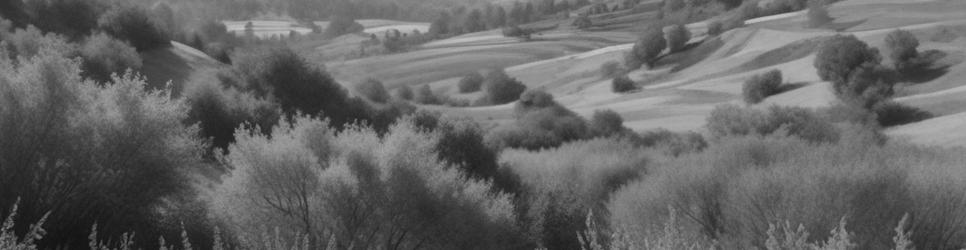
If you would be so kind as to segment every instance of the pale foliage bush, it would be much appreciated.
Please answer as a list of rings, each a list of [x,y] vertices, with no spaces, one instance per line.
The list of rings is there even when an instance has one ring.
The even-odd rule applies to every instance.
[[[833,142],[839,139],[839,133],[830,122],[809,109],[794,107],[771,106],[766,110],[751,108],[744,108],[733,105],[718,105],[711,113],[707,119],[707,127],[713,138],[718,138],[730,136],[755,135],[785,134],[799,137],[812,142]]]
[[[640,181],[627,186],[615,194],[609,206],[611,221],[617,228],[628,230],[631,239],[647,239],[668,217],[666,209],[670,205],[682,214],[681,230],[689,234],[713,239],[726,248],[766,247],[769,243],[766,237],[774,235],[774,222],[786,221],[793,225],[802,225],[803,231],[817,233],[792,241],[818,244],[819,240],[832,238],[831,242],[851,242],[859,249],[885,249],[895,244],[890,230],[904,214],[909,213],[911,219],[904,230],[913,232],[908,238],[920,249],[956,249],[966,242],[966,202],[963,181],[966,174],[959,166],[966,162],[960,149],[950,150],[895,144],[881,145],[874,135],[854,131],[836,144],[814,144],[791,137],[756,137],[732,138],[717,143],[702,153],[684,156],[670,162]],[[844,228],[841,223],[848,223],[849,240],[844,240]],[[838,245],[829,249],[853,249]],[[837,226],[842,230],[834,232],[826,231]],[[772,237],[781,242],[788,238]]]
[[[271,138],[253,130],[241,129],[236,132],[237,142],[229,147],[226,163],[234,169],[213,194],[212,208],[232,225],[232,230],[246,240],[260,233],[256,228],[277,227],[288,237],[305,234],[313,248],[332,244],[338,249],[357,248],[427,247],[432,248],[483,249],[505,248],[519,243],[509,195],[491,192],[490,183],[465,179],[459,171],[438,160],[435,142],[438,135],[419,132],[410,121],[403,121],[392,127],[383,138],[370,129],[362,127],[351,127],[339,133],[332,130],[327,122],[298,116],[292,123],[283,121],[273,129]]]
[[[508,169],[522,180],[523,216],[529,231],[542,246],[551,249],[569,249],[577,247],[576,233],[584,230],[584,216],[590,210],[600,210],[611,193],[625,183],[636,178],[646,169],[649,155],[626,140],[601,138],[564,144],[558,148],[535,152],[517,149],[504,151],[500,157],[501,166]],[[603,218],[593,218],[598,221]]]

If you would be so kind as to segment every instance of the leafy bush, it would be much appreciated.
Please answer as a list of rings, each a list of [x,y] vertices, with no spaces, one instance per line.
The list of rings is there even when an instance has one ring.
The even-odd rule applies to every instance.
[[[420,247],[447,249],[503,249],[523,243],[517,231],[510,196],[502,193],[492,193],[490,183],[464,179],[461,172],[438,158],[435,141],[439,134],[419,132],[408,120],[397,124],[382,138],[369,128],[353,127],[337,133],[326,122],[306,117],[298,117],[291,123],[282,120],[269,137],[256,131],[240,130],[236,131],[237,142],[230,146],[227,162],[233,170],[216,189],[212,206],[219,216],[228,220],[233,231],[243,238],[261,234],[260,227],[278,228],[284,235],[305,235],[312,249],[332,245],[339,249],[351,247],[369,248]]]
[[[140,70],[142,63],[142,59],[135,49],[125,42],[117,40],[103,33],[98,33],[87,38],[79,50],[83,60],[83,75],[92,79],[102,82],[106,82],[111,80],[111,74],[122,74],[127,70]]]
[[[170,46],[170,35],[165,32],[166,28],[161,26],[146,9],[130,3],[124,3],[116,5],[101,16],[98,22],[98,26],[101,30],[110,35],[121,40],[127,41],[139,51],[145,51]]]
[[[671,27],[666,30],[665,34],[668,45],[667,46],[671,53],[681,52],[686,46],[691,37],[691,33],[685,26],[680,24],[669,26]]]
[[[668,156],[676,157],[685,154],[701,152],[709,145],[702,135],[694,132],[680,133],[676,133],[663,129],[658,130],[648,131],[641,134],[636,141],[640,146],[654,149]]]
[[[415,94],[415,102],[423,104],[440,104],[439,100],[433,92],[429,84],[424,84],[418,88]]]
[[[412,90],[412,88],[407,85],[403,85],[403,86],[398,87],[395,92],[395,96],[397,99],[404,100],[413,100],[414,96],[414,94]]]
[[[623,118],[615,111],[609,109],[605,110],[598,110],[594,112],[588,126],[591,134],[595,136],[610,137],[608,136],[619,135],[627,132],[630,130],[623,126]]]
[[[369,78],[355,86],[355,90],[362,96],[371,101],[379,103],[386,103],[389,99],[389,93],[385,88],[382,82],[372,78]]]
[[[811,142],[833,142],[838,140],[839,134],[833,125],[813,112],[805,108],[772,106],[764,111],[751,108],[743,108],[733,105],[720,105],[713,110],[707,119],[707,127],[713,138],[719,138],[731,136],[783,134],[795,136]]]
[[[808,4],[808,10],[806,14],[808,19],[808,27],[812,28],[816,28],[824,25],[831,22],[832,20],[825,5],[825,0],[810,0]]]
[[[776,69],[767,72],[760,75],[756,75],[746,80],[743,86],[743,95],[745,103],[750,104],[757,104],[769,96],[779,93],[781,92],[782,76],[781,71]]]
[[[545,247],[555,249],[580,249],[579,244],[574,236],[585,229],[584,216],[589,210],[599,211],[612,192],[627,182],[635,179],[646,169],[648,161],[646,154],[628,142],[614,139],[594,139],[594,140],[569,143],[558,148],[535,152],[520,150],[507,150],[500,155],[501,166],[519,177],[523,182],[523,193],[520,197],[521,214],[528,235]],[[592,218],[599,221],[603,218]]]
[[[885,43],[889,56],[893,63],[896,70],[901,71],[905,71],[914,65],[913,59],[918,58],[918,53],[917,49],[919,45],[919,41],[911,32],[898,29],[891,32],[885,37]]]
[[[601,65],[599,70],[601,75],[601,77],[606,78],[614,77],[616,76],[624,70],[621,65],[620,62],[616,61],[609,61]]]
[[[613,79],[611,82],[612,91],[616,93],[621,93],[628,92],[638,89],[634,81],[630,79],[627,75],[624,75]]]
[[[484,76],[477,72],[472,73],[468,74],[461,79],[458,84],[458,88],[460,93],[468,93],[475,92],[480,90],[484,81]]]
[[[15,59],[18,57],[30,58],[39,55],[41,51],[46,51],[72,57],[76,55],[76,49],[73,44],[68,43],[63,37],[53,33],[44,33],[35,27],[28,26],[24,29],[17,29],[0,38],[6,43],[6,48],[2,48],[8,51],[9,59]]]
[[[130,74],[115,77],[110,84],[100,86],[94,82],[81,80],[79,63],[53,51],[43,50],[35,57],[14,63],[5,58],[0,59],[0,94],[4,97],[0,103],[0,163],[0,207],[8,207],[21,197],[21,218],[37,222],[46,212],[53,211],[47,220],[45,245],[78,248],[86,246],[87,229],[95,222],[107,229],[106,234],[116,238],[124,232],[137,231],[151,239],[160,232],[172,229],[166,220],[197,220],[180,213],[189,200],[194,200],[190,178],[201,166],[202,141],[197,136],[197,129],[183,124],[187,111],[182,101],[170,99],[167,91],[147,91],[144,79]],[[23,232],[27,227],[19,226],[14,230]]]
[[[887,99],[893,94],[893,86],[895,82],[895,73],[879,65],[881,58],[877,49],[871,48],[866,44],[853,36],[844,36],[838,35],[824,42],[818,53],[814,63],[820,77],[824,80],[832,82],[834,91],[839,98],[850,104],[870,108],[877,103]]]
[[[526,86],[516,79],[511,77],[502,69],[494,69],[487,73],[483,85],[484,96],[482,97],[483,103],[490,105],[496,105],[509,103],[517,100],[526,89]]]
[[[774,233],[770,224],[787,221],[790,225],[801,225],[803,231],[816,234],[800,238],[803,244],[829,238],[836,233],[827,230],[843,223],[848,223],[852,242],[860,248],[890,249],[894,244],[890,230],[905,213],[911,214],[908,229],[913,232],[909,238],[914,245],[923,249],[954,248],[964,243],[962,223],[966,220],[966,213],[961,212],[964,205],[960,197],[964,192],[959,179],[965,174],[957,167],[965,161],[961,151],[892,144],[880,146],[860,138],[844,140],[836,144],[812,144],[794,138],[746,137],[721,141],[700,154],[688,155],[672,161],[638,182],[629,185],[617,192],[609,205],[613,227],[626,233],[629,240],[653,239],[666,219],[669,205],[682,214],[678,229],[685,235],[715,239],[724,249],[743,249],[771,247],[777,242],[766,242],[767,235],[778,241],[784,238]]]
[[[649,67],[653,67],[656,61],[658,56],[667,46],[667,42],[661,29],[656,27],[649,27],[643,34],[634,45],[629,53],[625,55],[625,66],[629,69],[635,70],[646,64]]]

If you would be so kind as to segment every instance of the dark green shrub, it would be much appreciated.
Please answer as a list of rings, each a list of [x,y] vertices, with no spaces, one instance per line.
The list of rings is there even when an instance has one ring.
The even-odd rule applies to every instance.
[[[483,102],[489,105],[496,105],[509,103],[518,100],[521,94],[526,90],[526,86],[516,79],[511,77],[502,69],[495,69],[487,73],[483,85],[483,90],[484,94],[483,98]]]
[[[634,81],[630,79],[627,75],[624,75],[619,77],[615,78],[611,81],[611,87],[613,92],[618,93],[622,93],[632,91],[638,89]]]
[[[98,33],[87,38],[79,49],[83,62],[82,67],[84,76],[101,82],[106,82],[111,80],[111,74],[122,74],[127,70],[139,71],[142,65],[142,59],[135,49],[125,42],[117,40],[103,33]]]
[[[389,93],[385,88],[382,82],[372,78],[369,78],[355,86],[355,90],[362,96],[371,101],[379,103],[386,103],[389,99]]]
[[[484,81],[484,76],[476,72],[468,74],[461,79],[458,84],[458,88],[460,93],[468,93],[475,92],[480,90]]]
[[[515,107],[515,114],[516,120],[512,123],[503,125],[493,129],[486,136],[486,144],[491,148],[497,149],[510,148],[523,148],[532,150],[555,147],[565,142],[587,138],[590,134],[585,120],[574,112],[567,109],[554,101],[552,96],[542,91],[532,90],[525,93]]]
[[[641,133],[637,140],[637,144],[643,147],[655,149],[666,155],[673,157],[677,157],[684,154],[697,153],[707,148],[708,144],[702,135],[694,132],[680,133],[676,133],[663,129],[648,131]]]
[[[101,16],[98,22],[99,29],[112,36],[121,40],[127,41],[139,51],[145,51],[170,46],[170,34],[166,34],[166,28],[161,26],[146,9],[130,3],[124,3],[116,5]]]
[[[753,76],[743,83],[743,95],[745,103],[750,104],[756,104],[770,96],[781,92],[782,76],[781,71],[777,70],[772,70],[762,74]]]
[[[691,33],[685,26],[680,24],[670,26],[665,32],[666,40],[668,44],[667,46],[671,53],[679,52],[686,48],[687,44],[691,37]]]
[[[591,20],[588,15],[584,14],[579,16],[573,21],[572,26],[576,27],[579,29],[587,29],[593,26],[593,24]]]
[[[364,28],[363,26],[347,15],[341,14],[343,15],[335,15],[331,20],[328,27],[325,30],[325,35],[329,37],[335,37],[343,35],[352,33],[361,32]]]
[[[895,77],[894,73],[878,65],[881,59],[877,49],[871,48],[866,44],[853,36],[844,36],[838,35],[824,42],[819,51],[814,63],[820,77],[824,80],[832,82],[834,92],[838,97],[846,102],[869,108],[876,103],[885,99],[892,95],[894,81]]]
[[[623,118],[615,111],[609,109],[605,110],[599,110],[595,111],[588,125],[590,133],[595,136],[607,137],[621,134],[629,130],[623,126]]]

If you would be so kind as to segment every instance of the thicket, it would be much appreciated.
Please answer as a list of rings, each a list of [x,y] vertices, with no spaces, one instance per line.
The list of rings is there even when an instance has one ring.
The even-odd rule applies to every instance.
[[[639,69],[642,65],[646,65],[649,67],[653,67],[658,57],[667,46],[667,42],[663,32],[659,27],[649,27],[636,42],[629,53],[626,54],[624,58],[624,63],[627,68],[631,70]]]
[[[104,82],[111,80],[111,74],[122,74],[128,70],[138,71],[142,66],[142,60],[136,49],[127,43],[113,38],[103,33],[98,33],[87,38],[79,48],[80,55],[83,59],[83,76],[99,81]]]
[[[817,54],[814,64],[821,79],[832,83],[835,94],[846,103],[861,106],[867,109],[888,98],[893,94],[894,74],[880,65],[881,57],[877,49],[872,47],[852,36],[838,35],[824,42]]]
[[[753,108],[744,108],[734,105],[727,104],[717,106],[708,117],[706,126],[712,137],[717,139],[728,137],[754,135],[771,135],[775,134],[793,136],[812,142],[820,143],[835,142],[840,138],[840,134],[833,124],[811,110],[805,108],[793,107],[772,106],[765,110]]]
[[[459,93],[468,93],[475,92],[481,90],[483,83],[485,80],[484,76],[477,72],[473,72],[464,76],[458,83]]]
[[[629,92],[637,89],[636,83],[632,80],[626,75],[625,75],[614,78],[611,82],[611,86],[612,92],[616,93],[620,93]]]
[[[918,62],[919,53],[918,51],[919,41],[911,32],[897,29],[897,30],[890,32],[886,37],[884,41],[889,54],[889,58],[892,62],[895,69],[900,72],[908,72],[912,69],[916,68],[922,62]]]
[[[482,87],[484,95],[476,102],[480,105],[497,105],[509,103],[518,100],[527,87],[520,82],[520,81],[507,75],[503,69],[492,69],[486,75]]]
[[[552,95],[540,90],[531,90],[524,93],[515,106],[514,114],[516,118],[514,122],[497,127],[489,131],[486,136],[486,144],[491,148],[499,150],[506,148],[520,148],[532,150],[557,147],[566,142],[587,138],[589,134],[587,123],[583,118],[554,101]]]
[[[161,25],[148,10],[142,7],[128,3],[116,4],[110,9],[101,15],[98,21],[98,28],[104,32],[119,39],[129,42],[133,46],[139,51],[143,51],[170,46],[171,35],[166,32],[166,28]]]

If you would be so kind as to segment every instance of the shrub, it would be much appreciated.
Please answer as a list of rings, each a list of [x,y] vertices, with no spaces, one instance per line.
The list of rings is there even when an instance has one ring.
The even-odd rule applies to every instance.
[[[641,65],[645,64],[649,67],[653,67],[659,54],[668,46],[661,28],[650,27],[633,46],[631,51],[625,57],[625,66],[629,69],[639,69]]]
[[[724,31],[724,26],[722,22],[720,21],[710,21],[707,25],[707,34],[710,36],[717,36],[721,35]]]
[[[503,35],[506,37],[514,37],[523,40],[530,40],[532,35],[534,32],[532,29],[522,28],[516,25],[511,25],[513,26],[504,27],[502,30]]]
[[[572,26],[576,27],[579,29],[584,30],[589,28],[593,26],[593,24],[588,14],[583,14],[579,16],[573,21]]]
[[[403,86],[398,87],[395,92],[395,96],[397,99],[404,100],[413,100],[414,96],[414,94],[412,90],[412,88],[407,85],[403,85]]]
[[[332,19],[325,31],[325,35],[329,37],[337,37],[346,34],[360,32],[365,28],[355,20],[347,15],[335,15]]]
[[[468,93],[475,92],[480,90],[484,81],[484,76],[477,72],[472,73],[468,74],[461,79],[458,84],[458,88],[460,93]]]
[[[910,68],[914,62],[912,60],[918,57],[918,53],[917,49],[919,45],[919,41],[911,32],[897,29],[886,36],[885,41],[886,48],[896,70],[903,72]]]
[[[588,126],[591,134],[597,136],[607,137],[624,133],[630,130],[623,126],[623,118],[615,111],[609,109],[605,110],[598,110],[594,112]]]
[[[362,96],[371,101],[379,103],[386,103],[389,99],[389,93],[385,88],[382,82],[372,78],[369,78],[355,86],[355,90]]]
[[[522,93],[526,90],[526,86],[516,79],[511,77],[502,69],[495,69],[487,73],[483,86],[484,97],[483,95],[484,103],[491,105],[496,105],[508,103],[515,101],[519,98]]]
[[[834,92],[842,99],[848,102],[857,103],[868,108],[873,104],[891,95],[893,81],[892,74],[879,65],[880,59],[879,52],[853,36],[843,36],[839,35],[825,41],[819,50],[814,63],[819,75],[823,80],[832,82]]]
[[[324,115],[330,119],[333,124],[339,125],[367,119],[367,105],[359,100],[348,96],[347,91],[326,72],[319,67],[310,64],[289,48],[277,47],[262,47],[245,50],[235,55],[232,73],[238,76],[238,86],[241,90],[252,93],[255,97],[265,99],[272,99],[279,104],[282,110],[287,114],[294,114],[299,112],[311,115]]]
[[[127,41],[139,51],[145,51],[170,46],[170,41],[169,34],[165,33],[166,28],[162,27],[146,9],[133,4],[126,3],[116,5],[101,16],[98,22],[98,26],[101,30],[110,35],[121,40]]]
[[[24,29],[17,29],[12,33],[8,34],[2,38],[6,45],[8,52],[9,59],[16,59],[17,57],[30,58],[39,55],[41,51],[46,51],[70,57],[74,57],[76,53],[76,49],[73,44],[68,43],[65,38],[53,33],[44,33],[35,27],[28,26]]]
[[[707,127],[713,138],[720,138],[730,136],[784,134],[801,138],[808,141],[820,143],[838,141],[839,133],[831,123],[823,119],[810,110],[804,108],[772,106],[766,111],[757,110],[752,108],[743,108],[733,105],[720,105],[713,110],[707,119]]]
[[[694,132],[680,133],[676,133],[663,129],[648,131],[641,134],[636,141],[640,146],[654,149],[668,156],[677,157],[684,154],[696,153],[701,152],[709,145],[702,135]]]
[[[628,92],[638,89],[634,81],[630,79],[627,75],[624,75],[613,79],[611,82],[612,91],[616,93],[621,93]]]
[[[575,235],[585,230],[584,217],[588,211],[600,211],[603,203],[608,200],[611,193],[627,182],[635,179],[646,169],[648,160],[646,155],[628,142],[614,139],[594,139],[594,140],[569,143],[558,148],[535,152],[520,150],[509,150],[502,153],[500,159],[502,166],[522,180],[523,192],[520,196],[520,208],[527,233],[545,247],[555,249],[580,249]],[[598,221],[603,218],[591,218]]]
[[[167,91],[147,91],[144,79],[130,74],[116,77],[104,87],[81,79],[78,62],[52,51],[41,51],[38,56],[13,63],[4,58],[0,62],[0,95],[7,97],[0,100],[0,149],[0,173],[0,207],[9,207],[19,196],[22,209],[20,217],[29,221],[36,221],[49,211],[56,211],[47,218],[45,247],[62,246],[81,248],[86,246],[87,231],[94,222],[103,226],[107,235],[118,237],[121,233],[135,231],[153,238],[160,232],[172,229],[166,220],[194,220],[190,223],[204,223],[180,213],[188,201],[195,199],[191,187],[191,178],[201,167],[202,141],[196,137],[197,129],[183,124],[187,111],[182,101],[170,99]],[[13,229],[22,232],[27,229],[24,224]]]
[[[117,73],[122,74],[127,70],[131,70],[136,71],[141,69],[142,61],[140,56],[135,49],[125,42],[117,40],[103,33],[98,33],[87,38],[84,42],[80,49],[80,53],[83,60],[83,75],[92,79],[102,82],[106,82],[111,80],[111,74]]]
[[[691,33],[685,26],[680,24],[676,24],[671,26],[667,29],[665,34],[668,45],[667,46],[671,53],[679,52],[686,48],[687,44],[691,37]]]
[[[743,95],[745,103],[750,104],[757,104],[769,96],[779,93],[781,92],[782,76],[781,71],[776,69],[767,72],[760,75],[756,75],[746,80],[743,86]]]
[[[486,144],[491,148],[497,149],[510,148],[540,149],[558,146],[565,142],[586,138],[589,134],[586,121],[575,113],[556,103],[551,95],[539,90],[532,90],[524,93],[515,108],[515,114],[516,120],[512,123],[500,126],[490,131],[486,136]]]
[[[415,97],[415,102],[423,104],[439,104],[439,100],[433,92],[431,88],[428,84],[424,84],[418,88]]]
[[[825,0],[811,0],[808,2],[807,21],[807,26],[811,28],[816,28],[824,25],[831,22],[833,20],[829,15],[826,5]]]
[[[233,170],[216,189],[212,206],[218,216],[227,220],[231,229],[241,237],[251,237],[262,233],[261,227],[277,228],[285,235],[305,235],[312,249],[330,245],[340,248],[358,247],[362,248],[421,247],[445,249],[502,249],[522,243],[515,226],[510,196],[502,193],[492,193],[489,182],[462,179],[460,171],[437,158],[435,138],[439,135],[418,132],[408,120],[393,126],[382,139],[372,129],[355,127],[337,133],[324,121],[297,116],[292,123],[280,121],[270,137],[252,130],[237,130],[237,142],[231,145],[226,160]]]
[[[925,249],[940,249],[963,244],[961,221],[966,221],[966,213],[960,212],[964,204],[957,197],[963,192],[957,181],[963,174],[961,169],[950,167],[963,164],[962,152],[897,144],[880,145],[844,141],[837,144],[811,144],[797,139],[749,137],[729,139],[712,146],[702,153],[678,158],[641,180],[627,186],[615,194],[609,206],[614,227],[626,231],[629,239],[652,239],[667,217],[667,207],[672,207],[682,214],[679,229],[683,234],[716,239],[724,249],[746,249],[766,246],[766,234],[778,239],[769,224],[786,221],[792,225],[801,225],[802,231],[816,233],[801,239],[802,243],[831,238],[828,229],[847,222],[853,244],[872,249],[889,249],[894,244],[890,230],[905,213],[912,214],[908,229],[913,232],[910,237],[915,246]]]
[[[601,77],[605,78],[609,78],[617,76],[620,73],[625,70],[621,66],[620,62],[616,61],[609,61],[603,64],[602,64],[599,71],[600,71]]]

